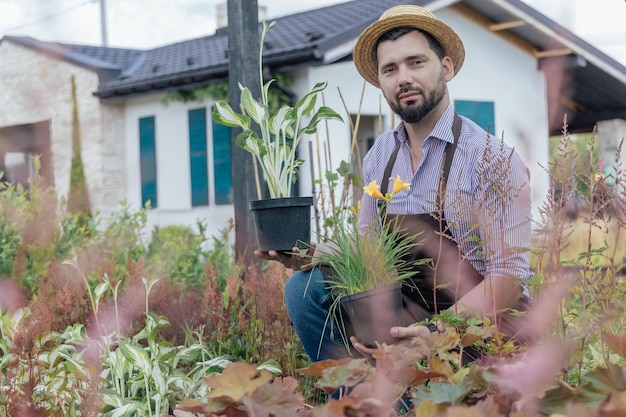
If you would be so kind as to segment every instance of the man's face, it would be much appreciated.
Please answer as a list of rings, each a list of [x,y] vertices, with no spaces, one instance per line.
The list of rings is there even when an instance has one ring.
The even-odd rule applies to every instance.
[[[425,37],[417,31],[412,31],[392,41],[384,41],[380,43],[377,50],[378,62],[378,74],[381,90],[392,110],[408,123],[415,123],[420,121],[442,102],[447,94],[447,82],[452,78],[453,68],[450,58],[446,56],[441,62],[435,52],[431,50]]]

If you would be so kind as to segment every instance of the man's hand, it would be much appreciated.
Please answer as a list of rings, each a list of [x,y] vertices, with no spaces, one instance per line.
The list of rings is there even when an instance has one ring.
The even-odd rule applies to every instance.
[[[399,326],[390,328],[390,335],[395,338],[400,339],[405,339],[415,337],[427,337],[431,332],[429,328],[425,326],[412,326],[402,327]],[[378,350],[378,348],[371,348],[364,345],[354,336],[350,336],[350,341],[355,349],[365,357],[370,358],[372,354]]]
[[[295,270],[295,271],[300,270],[306,271],[312,269],[312,262],[315,249],[315,243],[311,243],[307,249],[303,249],[296,247],[292,248],[291,252],[270,250],[266,252],[258,250],[254,252],[255,256],[261,259],[277,261],[281,263],[286,267]]]
[[[391,336],[397,338],[402,339],[421,336],[422,337],[427,337],[431,333],[430,329],[426,326],[418,325],[420,326],[412,325],[414,326],[400,327],[394,327],[390,329]]]

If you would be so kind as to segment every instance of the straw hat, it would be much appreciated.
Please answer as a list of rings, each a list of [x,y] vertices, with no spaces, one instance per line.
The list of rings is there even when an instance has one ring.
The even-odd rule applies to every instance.
[[[376,87],[380,87],[378,80],[378,72],[374,60],[376,43],[383,34],[392,29],[405,26],[417,28],[429,33],[441,44],[445,56],[449,56],[453,60],[455,75],[459,71],[464,61],[465,53],[463,43],[457,34],[447,25],[435,17],[432,13],[421,7],[412,5],[400,5],[389,9],[382,14],[379,19],[364,30],[357,40],[353,53],[353,59],[357,69],[364,79]]]

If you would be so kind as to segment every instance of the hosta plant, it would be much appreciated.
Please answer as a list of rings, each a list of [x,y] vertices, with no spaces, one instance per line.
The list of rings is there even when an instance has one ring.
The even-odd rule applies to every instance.
[[[262,47],[266,35],[273,24],[267,25],[264,21],[259,59],[259,74],[262,86],[260,101],[255,100],[249,88],[239,85],[241,92],[240,100],[242,112],[237,112],[224,100],[218,101],[214,107],[212,116],[214,121],[223,125],[242,129],[236,140],[236,144],[253,155],[262,170],[270,198],[290,197],[292,188],[298,176],[298,169],[304,161],[296,156],[299,142],[305,134],[314,134],[320,121],[332,119],[342,121],[341,116],[329,107],[322,106],[316,110],[317,97],[326,88],[327,82],[319,82],[292,107],[284,105],[274,113],[271,113],[268,92],[274,80],[263,83]],[[257,181],[257,192],[260,199],[262,194],[259,181]],[[253,121],[257,126],[260,134],[253,128]]]

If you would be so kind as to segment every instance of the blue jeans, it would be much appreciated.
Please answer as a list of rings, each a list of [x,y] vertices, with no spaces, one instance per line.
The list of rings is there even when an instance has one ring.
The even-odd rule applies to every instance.
[[[328,320],[329,306],[331,302],[328,290],[324,281],[324,277],[318,267],[308,271],[297,271],[290,277],[285,286],[284,293],[287,310],[293,325],[305,350],[313,362],[326,359],[339,359],[351,356],[343,342],[337,325]],[[359,353],[351,349],[352,355]]]

